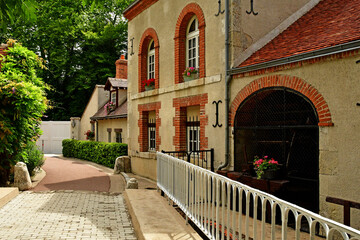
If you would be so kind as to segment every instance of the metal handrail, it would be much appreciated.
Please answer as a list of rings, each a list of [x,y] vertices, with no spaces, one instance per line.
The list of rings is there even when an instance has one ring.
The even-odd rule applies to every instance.
[[[203,168],[208,169],[209,169],[210,166],[210,170],[214,172],[214,148],[212,148],[208,150],[185,151],[166,151],[162,150],[161,152],[186,161],[188,162],[192,162],[196,165]],[[209,152],[210,156],[207,156]]]
[[[318,237],[317,235],[322,235],[327,239],[331,239],[360,240],[360,231],[319,215],[269,194],[232,180],[220,175],[187,162],[163,153],[157,152],[157,185],[186,215],[205,235],[211,239],[236,239],[270,239],[275,240],[278,234],[284,240],[288,239],[288,233],[294,233],[295,239],[299,239],[305,234],[309,235],[310,239],[314,239]],[[289,226],[289,220],[290,212],[294,216],[295,230]],[[307,222],[310,233],[305,233],[301,230],[303,221]],[[280,212],[281,221],[281,226],[276,223],[280,221],[275,216]],[[258,215],[262,215],[258,221]],[[270,219],[270,223],[266,222]]]

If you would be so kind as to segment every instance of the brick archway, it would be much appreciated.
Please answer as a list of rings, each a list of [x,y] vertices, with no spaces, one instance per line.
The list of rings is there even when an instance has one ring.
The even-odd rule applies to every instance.
[[[147,77],[147,60],[148,48],[151,40],[154,40],[155,56],[155,88],[159,88],[159,40],[156,31],[152,28],[148,28],[144,32],[140,41],[138,59],[139,64],[138,71],[138,91],[141,92],[145,90],[141,83],[144,79],[145,81]]]
[[[185,69],[186,61],[185,62],[186,56],[186,29],[189,21],[195,14],[197,18],[199,23],[198,29],[199,27],[199,77],[206,77],[205,62],[205,18],[203,12],[201,8],[197,3],[191,3],[184,7],[179,16],[176,24],[175,37],[174,35],[175,45],[175,84],[182,82],[182,74]]]
[[[302,79],[294,76],[284,75],[273,75],[269,76],[263,77],[253,81],[247,85],[240,91],[232,102],[230,107],[230,111],[229,116],[231,126],[234,126],[234,121],[236,114],[237,110],[242,102],[253,93],[259,90],[264,88],[275,87],[285,87],[296,91],[300,93],[309,99],[315,107],[319,120],[318,126],[333,126],[331,115],[328,105],[324,98],[318,91],[318,90]]]

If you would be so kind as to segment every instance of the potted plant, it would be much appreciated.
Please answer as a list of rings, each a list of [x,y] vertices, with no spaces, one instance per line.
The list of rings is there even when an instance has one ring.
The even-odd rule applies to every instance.
[[[265,156],[262,158],[257,157],[259,156],[255,156],[253,165],[255,166],[254,168],[258,179],[272,179],[276,178],[277,172],[277,171],[279,168],[279,163],[272,158],[267,157],[269,156]]]
[[[143,80],[143,83],[142,83],[146,91],[151,90],[153,90],[155,87],[155,79],[153,78],[149,78],[151,79]]]
[[[114,111],[116,106],[115,103],[114,103],[110,101],[106,104],[105,104],[104,108],[106,109],[107,113],[108,114],[113,111]]]
[[[193,67],[189,67],[187,68],[186,68],[183,74],[184,81],[187,82],[185,81],[190,81],[198,78],[198,69],[197,69]]]
[[[83,135],[86,135],[86,139],[92,141],[93,141],[95,137],[95,133],[93,131],[89,130]]]

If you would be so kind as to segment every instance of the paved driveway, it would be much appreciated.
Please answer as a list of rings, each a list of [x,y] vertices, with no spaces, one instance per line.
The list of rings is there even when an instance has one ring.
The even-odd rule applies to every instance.
[[[110,180],[108,175],[104,171],[110,170],[93,167],[83,162],[74,160],[48,157],[44,166],[44,168],[47,173],[46,177],[35,187],[34,191],[23,192],[10,202],[0,209],[0,240],[6,240],[19,239],[23,240],[32,239],[46,239],[50,240],[63,239],[98,239],[102,240],[111,239],[136,239],[124,200],[122,194],[118,193],[109,193],[110,185]],[[121,183],[117,183],[111,180],[111,185],[124,185]],[[110,176],[118,182],[120,178]]]
[[[63,158],[54,156],[48,156],[43,167],[46,173],[45,177],[32,191],[60,190],[77,190],[98,191],[105,192],[109,191],[110,187],[110,179],[108,175],[102,171],[86,163],[86,161],[77,161],[74,159]]]
[[[2,208],[0,210],[0,239],[8,240],[15,239],[82,239],[136,239],[124,202],[123,198],[121,194],[115,196],[107,194],[73,191],[65,191],[61,192],[45,192],[41,193],[27,192],[22,193]]]

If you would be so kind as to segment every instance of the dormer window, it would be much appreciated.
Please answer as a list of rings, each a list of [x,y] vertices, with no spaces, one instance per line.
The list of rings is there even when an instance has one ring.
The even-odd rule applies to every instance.
[[[117,90],[113,90],[112,92],[111,90],[111,99],[110,100],[111,102],[116,104],[117,100],[116,98],[116,94]]]
[[[186,39],[186,67],[200,68],[199,67],[199,36],[198,21],[196,17],[197,16],[193,16],[189,22],[187,30]]]

